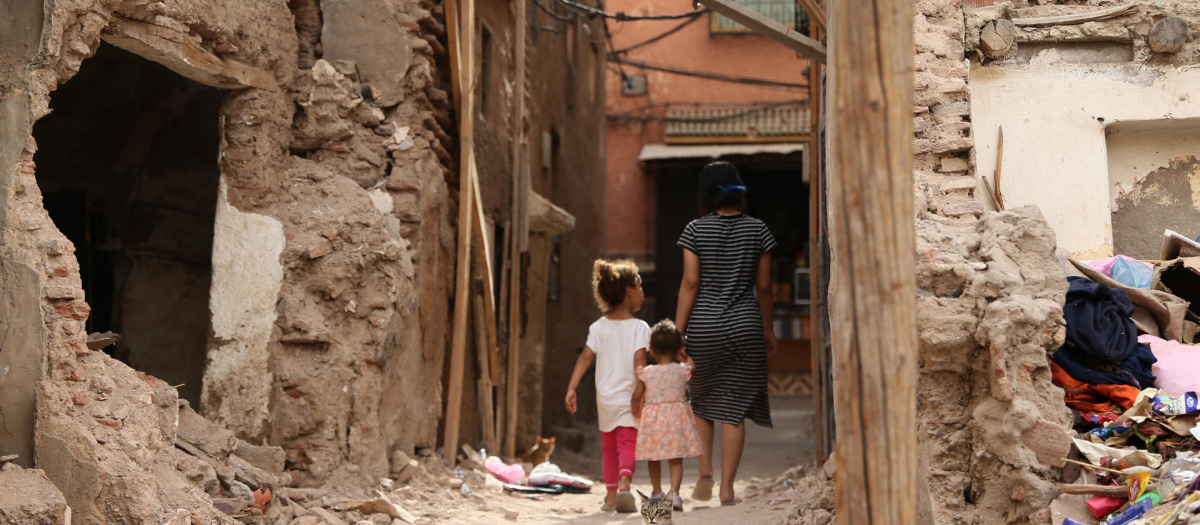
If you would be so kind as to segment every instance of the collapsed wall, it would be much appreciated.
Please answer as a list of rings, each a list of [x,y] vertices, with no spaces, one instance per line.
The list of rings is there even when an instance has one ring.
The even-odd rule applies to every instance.
[[[949,220],[919,220],[917,226],[918,329],[920,344],[920,377],[918,385],[918,441],[934,517],[937,523],[1046,523],[1049,519],[1049,504],[1056,495],[1056,467],[1070,450],[1069,420],[1061,389],[1052,384],[1048,357],[1065,339],[1062,306],[1067,288],[1065,277],[1055,261],[1055,236],[1035,207],[987,214],[974,225],[961,225]]]
[[[19,28],[0,42],[0,257],[4,297],[0,312],[7,338],[0,352],[8,442],[26,466],[37,463],[64,493],[78,523],[164,523],[182,508],[217,521],[205,491],[186,479],[188,464],[176,449],[173,388],[154,388],[127,366],[87,346],[89,312],[74,243],[58,229],[45,210],[34,159],[40,145],[31,134],[35,122],[48,114],[53,90],[73,77],[104,41],[159,62],[191,79],[224,89],[220,109],[219,189],[214,226],[208,355],[198,409],[248,442],[282,444],[293,482],[326,478],[343,463],[355,462],[369,478],[386,477],[393,451],[435,445],[453,265],[452,128],[444,52],[437,52],[445,32],[439,5],[395,0],[292,1],[296,17],[281,3],[76,0],[42,3],[18,13]]]

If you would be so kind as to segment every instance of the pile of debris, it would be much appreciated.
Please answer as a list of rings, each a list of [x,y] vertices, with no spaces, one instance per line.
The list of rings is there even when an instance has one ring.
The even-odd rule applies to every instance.
[[[1168,524],[1200,522],[1200,481],[1200,404],[1196,392],[1200,390],[1200,345],[1196,345],[1200,319],[1200,244],[1169,230],[1164,234],[1160,261],[1141,261],[1121,255],[1095,261],[1064,260],[1061,264],[1071,283],[1064,308],[1067,333],[1065,344],[1052,354],[1054,383],[1065,389],[1064,400],[1074,414],[1073,457],[1065,460],[1074,466],[1064,470],[1064,480],[1073,482],[1059,487],[1062,494],[1052,506],[1058,524]]]

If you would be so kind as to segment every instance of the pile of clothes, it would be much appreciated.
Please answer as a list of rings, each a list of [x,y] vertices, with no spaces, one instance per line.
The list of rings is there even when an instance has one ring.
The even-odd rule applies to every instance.
[[[1064,401],[1076,414],[1074,444],[1082,470],[1054,504],[1055,525],[1173,525],[1200,522],[1200,395],[1200,288],[1200,244],[1167,231],[1161,262],[1149,263],[1122,256],[1088,262],[1071,261],[1065,265],[1069,287],[1063,311],[1066,325],[1065,343],[1050,356],[1053,382],[1064,390]]]

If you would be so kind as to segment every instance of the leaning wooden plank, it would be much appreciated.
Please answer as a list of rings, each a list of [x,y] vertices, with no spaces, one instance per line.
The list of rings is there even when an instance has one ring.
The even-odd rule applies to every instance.
[[[1060,25],[1071,25],[1107,19],[1133,13],[1138,8],[1138,4],[1134,3],[1109,8],[1074,14],[1023,18],[1012,18],[1013,25],[1024,27],[1040,27]]]
[[[1001,189],[1001,177],[1003,154],[1003,148],[1004,140],[1002,126],[999,130],[997,152],[997,158],[993,181],[994,185],[994,196],[998,206],[998,211],[1004,211],[1006,210]]]
[[[785,26],[733,0],[696,0],[701,4],[720,14],[725,16],[749,28],[755,32],[778,42],[804,55],[813,60],[824,63],[826,59],[826,49],[824,45]]]
[[[843,525],[914,525],[918,500],[917,413],[916,245],[913,218],[913,105],[914,65],[913,0],[834,0],[831,13],[829,82],[832,237],[831,337],[836,373],[836,521]]]
[[[1082,495],[1091,495],[1115,497],[1128,497],[1128,488],[1123,486],[1088,485],[1086,484],[1060,484],[1057,485],[1057,489],[1061,494]]]
[[[475,336],[476,359],[478,372],[477,397],[478,407],[484,442],[490,448],[496,446],[495,436],[492,375],[489,357],[492,353],[488,341],[487,332],[489,328],[485,313],[483,288],[485,284],[479,279],[475,279],[475,286],[476,290],[472,295],[473,303],[473,332]],[[479,265],[480,270],[484,265]]]
[[[103,41],[162,65],[183,76],[202,84],[224,89],[257,88],[273,90],[277,89],[275,78],[269,71],[230,60],[225,60],[202,48],[186,35],[174,29],[132,20],[114,18],[101,35]]]
[[[499,383],[498,366],[498,331],[496,313],[496,303],[494,282],[493,255],[485,227],[487,223],[484,214],[478,176],[473,178],[475,196],[474,225],[476,233],[476,251],[480,259],[480,269],[483,286],[483,294],[488,358],[491,364],[491,383]],[[493,447],[495,442],[489,442]]]
[[[473,54],[474,0],[464,0],[464,13],[458,13],[456,0],[446,0],[447,25],[455,38],[464,37],[462,41],[451,41],[456,53],[451,58],[452,76],[457,77],[461,100],[457,116],[459,121],[460,175],[456,290],[454,315],[452,323],[452,338],[443,441],[447,453],[445,459],[452,467],[456,463],[459,440],[459,429],[462,405],[467,329],[470,299],[471,244],[473,235],[474,194],[476,169],[473,147],[474,113],[468,109],[473,107]],[[463,31],[462,21],[467,21],[467,29]]]

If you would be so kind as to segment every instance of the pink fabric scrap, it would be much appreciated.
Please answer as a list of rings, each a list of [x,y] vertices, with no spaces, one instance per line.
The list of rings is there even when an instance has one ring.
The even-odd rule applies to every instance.
[[[496,478],[505,483],[514,483],[518,482],[525,477],[525,472],[522,466],[517,464],[511,465],[507,465],[502,462],[496,461],[487,461],[485,466],[489,473],[493,474]]]
[[[1131,262],[1136,262],[1144,265],[1153,270],[1153,264],[1145,263],[1124,255],[1118,255],[1116,256],[1087,262],[1086,264],[1097,271],[1107,276],[1112,277],[1112,268],[1118,259],[1124,259]]]
[[[1141,343],[1148,344],[1157,360],[1152,369],[1156,379],[1156,387],[1176,396],[1189,392],[1200,391],[1200,345],[1187,345],[1171,340],[1166,340],[1150,335],[1142,335],[1137,339]]]

